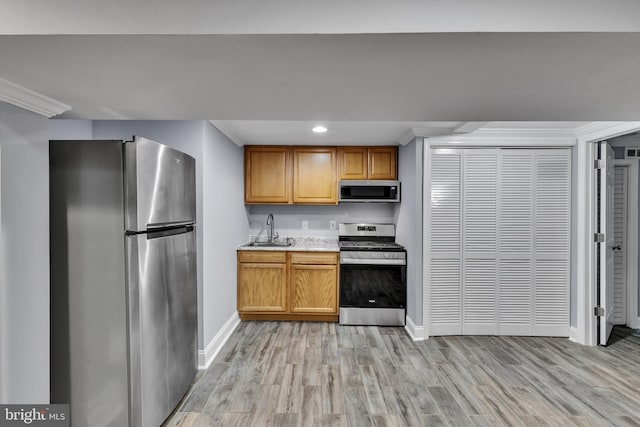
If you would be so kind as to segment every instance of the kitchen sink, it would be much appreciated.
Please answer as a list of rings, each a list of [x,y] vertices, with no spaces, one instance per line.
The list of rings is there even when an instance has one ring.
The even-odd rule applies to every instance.
[[[293,245],[293,241],[288,239],[285,241],[263,242],[263,241],[258,242],[256,241],[248,243],[243,246],[248,247],[288,247]]]

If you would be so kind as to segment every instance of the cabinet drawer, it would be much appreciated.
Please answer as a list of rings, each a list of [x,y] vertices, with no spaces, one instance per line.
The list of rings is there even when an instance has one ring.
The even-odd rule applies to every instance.
[[[332,252],[323,253],[321,252],[291,252],[291,264],[331,264],[333,265],[338,263],[338,253]]]
[[[286,263],[286,251],[238,251],[238,262],[249,262],[272,263]]]

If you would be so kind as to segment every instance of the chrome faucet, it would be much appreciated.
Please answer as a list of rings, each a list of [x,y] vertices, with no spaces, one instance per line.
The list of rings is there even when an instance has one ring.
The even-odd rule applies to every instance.
[[[279,237],[277,232],[275,229],[274,218],[272,213],[269,213],[267,219],[266,223],[269,227],[268,240],[269,243],[273,243],[273,241]]]

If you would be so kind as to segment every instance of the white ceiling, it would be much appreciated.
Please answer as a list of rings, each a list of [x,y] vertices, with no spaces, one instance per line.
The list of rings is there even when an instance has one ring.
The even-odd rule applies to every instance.
[[[4,0],[0,21],[0,77],[72,107],[58,118],[115,119],[210,119],[238,144],[268,144],[385,144],[399,142],[410,132],[432,135],[472,131],[478,126],[466,122],[638,120],[640,113],[640,3],[635,1],[568,0],[558,7],[557,2],[520,1],[502,0],[444,2],[432,0],[299,2],[273,1],[267,6],[257,0],[166,2],[116,0],[112,1],[33,0],[29,2]],[[324,135],[312,135],[307,129],[321,121],[331,129]]]
[[[456,132],[464,123],[456,122],[401,122],[379,121],[374,122],[362,121],[358,122],[328,121],[211,121],[214,125],[231,139],[239,145],[378,145],[392,145],[400,142],[405,143],[416,136],[432,136],[449,135]],[[323,125],[329,130],[325,133],[319,134],[314,133],[310,130],[317,125]],[[409,128],[414,131],[408,133]]]
[[[451,32],[635,32],[640,30],[640,5],[637,0],[454,0],[322,0],[190,0],[184,1],[132,0],[1,0],[0,33],[6,34],[270,34],[442,33]]]

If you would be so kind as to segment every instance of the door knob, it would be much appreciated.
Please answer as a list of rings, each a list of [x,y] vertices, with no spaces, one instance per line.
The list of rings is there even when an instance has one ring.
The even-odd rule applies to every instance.
[[[612,246],[612,250],[616,251],[615,250],[621,251],[619,250],[623,249],[621,248],[621,244],[616,244],[618,245],[614,245]]]

